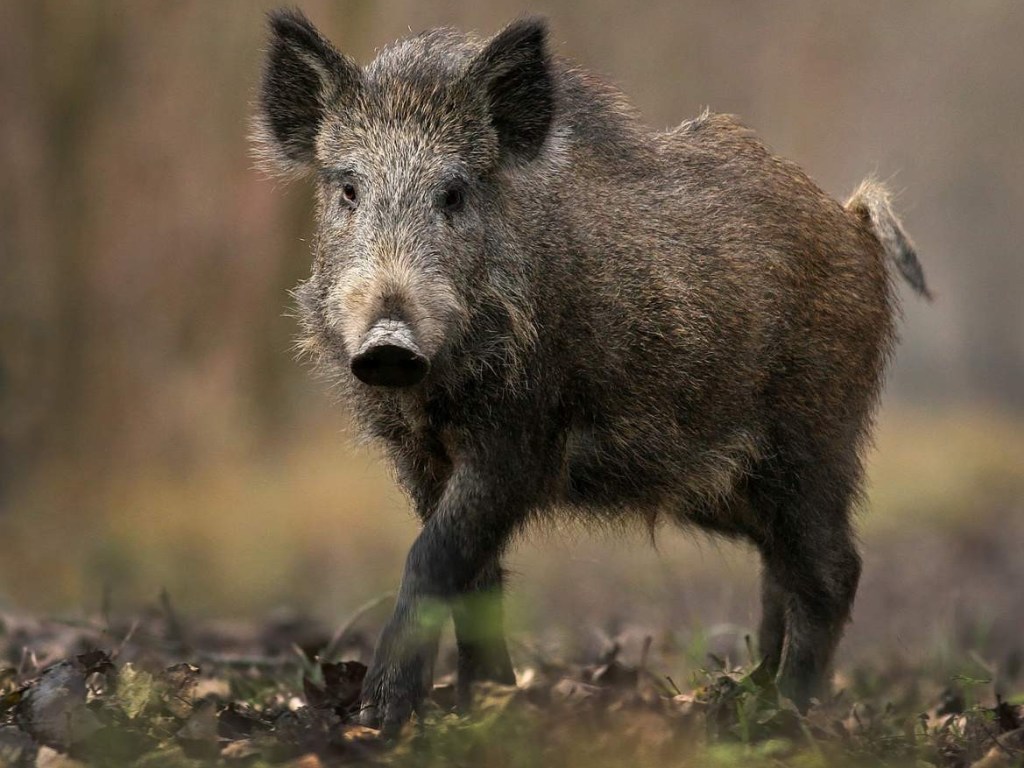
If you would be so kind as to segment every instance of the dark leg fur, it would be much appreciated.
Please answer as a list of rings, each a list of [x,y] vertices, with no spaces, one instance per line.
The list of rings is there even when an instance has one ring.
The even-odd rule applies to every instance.
[[[776,581],[766,561],[762,570],[762,613],[758,636],[760,654],[763,662],[773,675],[779,671],[786,632],[786,593],[782,586]]]
[[[504,622],[503,599],[504,573],[499,560],[495,559],[480,572],[466,594],[454,601],[451,607],[458,653],[457,679],[460,705],[468,708],[472,683],[477,680],[487,680],[507,684],[515,684],[515,677],[504,636]],[[414,466],[405,465],[419,518],[424,525],[436,511],[444,487],[436,472],[426,476],[416,473]]]
[[[860,574],[860,560],[848,522],[849,500],[829,500],[838,507],[827,510],[815,503],[829,503],[812,495],[791,510],[783,511],[778,519],[765,565],[765,615],[762,626],[763,651],[768,662],[777,662],[779,689],[805,709],[812,698],[825,694],[833,654],[850,614]],[[816,525],[807,525],[806,521],[816,519]]]
[[[420,705],[429,691],[438,638],[449,610],[455,608],[455,619],[460,638],[460,669],[468,672],[467,680],[485,671],[513,680],[503,640],[480,633],[477,628],[493,623],[496,602],[469,600],[500,581],[499,559],[509,539],[526,515],[528,485],[515,480],[523,471],[514,458],[525,454],[509,450],[479,457],[495,462],[465,464],[456,468],[408,555],[394,614],[383,631],[364,683],[361,722],[381,726],[386,734],[393,735]]]
[[[849,531],[844,528],[836,531],[827,543],[827,556],[812,557],[798,544],[781,559],[773,561],[772,568],[789,594],[786,615],[786,635],[778,677],[780,690],[794,700],[800,708],[805,708],[813,697],[820,697],[827,692],[828,675],[834,652],[850,614],[861,570],[860,560]],[[816,546],[826,543],[818,540]]]
[[[861,471],[855,453],[832,454],[837,459],[826,463],[827,449],[801,453],[818,459],[783,463],[778,452],[772,466],[760,468],[760,479],[752,489],[752,500],[767,525],[757,542],[763,558],[762,619],[759,638],[762,656],[770,669],[777,670],[778,687],[802,709],[826,693],[833,654],[849,618],[858,583],[861,565],[850,523],[852,505]]]
[[[499,561],[495,561],[482,571],[474,583],[471,591],[455,602],[452,609],[458,653],[458,690],[460,706],[468,708],[470,702],[472,682],[482,680],[487,680],[514,686],[516,681],[504,634],[504,620],[502,600],[503,574]]]

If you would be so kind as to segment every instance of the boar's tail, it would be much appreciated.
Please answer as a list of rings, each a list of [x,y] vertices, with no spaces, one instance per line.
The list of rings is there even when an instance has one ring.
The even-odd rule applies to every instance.
[[[904,278],[917,293],[930,300],[932,295],[926,284],[925,277],[914,247],[892,207],[890,191],[883,185],[872,179],[867,179],[861,183],[845,205],[846,209],[866,222],[883,247],[887,255],[895,264]]]

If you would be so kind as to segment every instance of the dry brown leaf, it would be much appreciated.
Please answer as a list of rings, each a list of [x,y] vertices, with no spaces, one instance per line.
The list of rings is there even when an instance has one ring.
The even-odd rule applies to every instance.
[[[287,768],[323,768],[323,764],[319,757],[314,753],[308,753],[287,763]]]
[[[209,697],[219,698],[225,700],[229,699],[231,695],[231,687],[229,681],[219,678],[201,678],[196,683],[194,691],[194,695],[196,699],[203,699]]]
[[[162,689],[161,696],[164,706],[174,717],[181,719],[188,718],[192,713],[196,698],[196,693],[199,668],[191,664],[185,663],[180,663],[166,668],[159,677]]]
[[[229,761],[234,760],[244,760],[259,754],[260,750],[251,739],[241,739],[229,743],[223,747],[220,754],[222,758]]]
[[[379,739],[381,730],[361,725],[346,725],[343,735],[343,740],[347,742],[353,742],[374,741]]]
[[[85,768],[85,764],[71,758],[67,755],[48,746],[44,746],[39,749],[35,763],[35,768]]]
[[[1003,749],[996,747],[992,747],[983,758],[971,764],[970,768],[1012,768],[1014,764]]]

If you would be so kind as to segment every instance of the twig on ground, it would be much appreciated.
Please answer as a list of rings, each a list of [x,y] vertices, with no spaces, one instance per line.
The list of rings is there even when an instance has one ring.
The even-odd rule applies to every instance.
[[[321,661],[330,662],[341,650],[344,642],[354,626],[367,614],[386,602],[395,599],[396,591],[388,591],[368,601],[356,609],[345,622],[338,629],[321,654]]]
[[[189,648],[182,625],[173,607],[169,593],[167,589],[163,588],[160,593],[160,603],[167,622],[167,633],[168,639],[175,643],[183,650],[188,650]]]

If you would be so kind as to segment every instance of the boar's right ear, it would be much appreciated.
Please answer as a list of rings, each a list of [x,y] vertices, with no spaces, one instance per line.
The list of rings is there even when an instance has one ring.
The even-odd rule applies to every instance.
[[[471,81],[483,83],[487,90],[487,99],[492,123],[497,133],[502,158],[526,163],[538,155],[549,131],[554,112],[554,89],[550,62],[546,47],[546,22],[539,18],[528,18],[513,22],[493,38],[473,62],[469,74]]]
[[[315,157],[315,142],[327,109],[354,96],[362,81],[362,74],[358,65],[335,49],[299,10],[276,10],[269,14],[270,37],[265,66],[259,92],[255,129],[253,133],[257,156],[268,170],[286,174],[302,174],[313,169]]]

